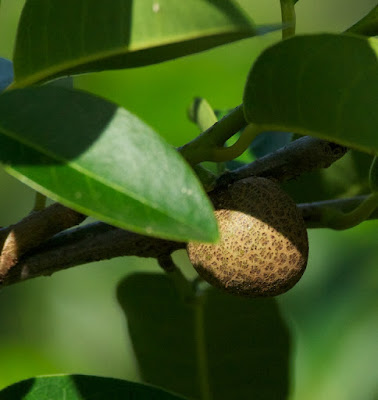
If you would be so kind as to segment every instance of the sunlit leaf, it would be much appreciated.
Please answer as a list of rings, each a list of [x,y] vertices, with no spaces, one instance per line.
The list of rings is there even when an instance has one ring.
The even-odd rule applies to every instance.
[[[183,241],[189,240],[210,241],[217,238],[217,228],[211,205],[195,175],[179,154],[149,127],[132,114],[110,102],[87,93],[53,86],[14,90],[0,95],[0,160],[11,174],[42,193],[78,211],[98,218],[113,225],[144,234]]]
[[[299,36],[283,41],[265,50],[253,65],[245,88],[244,101],[247,121],[259,124],[266,130],[279,130],[314,136],[370,153],[378,153],[378,62],[377,58],[378,46],[378,39],[368,39],[351,35],[322,34],[318,35]]]
[[[183,398],[157,388],[118,379],[93,376],[77,375],[61,375],[59,376],[47,376],[32,378],[12,385],[0,391],[0,396],[1,400],[14,400],[18,399],[29,400],[78,400],[101,399],[124,400],[181,400]]]
[[[63,1],[41,0],[27,0],[20,20],[14,56],[16,82],[14,86],[19,87],[51,79],[58,76],[85,72],[134,67],[152,64],[194,53],[227,43],[256,35],[257,31],[249,18],[237,5],[233,0],[219,0],[215,1],[199,0],[145,0],[141,1],[125,0],[67,0]]]

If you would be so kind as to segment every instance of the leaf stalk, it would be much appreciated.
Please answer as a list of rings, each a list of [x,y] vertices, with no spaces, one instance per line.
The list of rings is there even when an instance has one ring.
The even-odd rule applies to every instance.
[[[284,27],[282,31],[282,39],[286,39],[290,37],[295,35],[296,25],[296,17],[294,4],[294,0],[280,0],[281,8],[281,12],[282,20]]]

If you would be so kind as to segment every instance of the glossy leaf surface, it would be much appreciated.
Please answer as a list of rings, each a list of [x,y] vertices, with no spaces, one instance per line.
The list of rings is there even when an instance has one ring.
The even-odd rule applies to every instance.
[[[29,400],[78,400],[101,399],[124,400],[182,400],[182,397],[177,396],[159,389],[118,379],[93,376],[77,375],[61,375],[59,376],[46,376],[34,378],[19,382],[6,388],[0,392],[0,396],[1,400],[14,400],[18,399]]]
[[[267,130],[279,130],[314,136],[370,153],[378,153],[378,62],[377,58],[378,39],[367,39],[350,35],[321,34],[317,35],[299,36],[283,41],[265,50],[253,65],[245,88],[244,99],[245,110],[248,121],[260,124]]]
[[[69,74],[144,66],[172,59],[205,50],[220,45],[256,35],[256,31],[252,22],[233,0],[187,0],[183,2],[175,0],[145,0],[141,1],[125,0],[114,0],[106,2],[99,0],[67,0],[63,1],[41,0],[27,0],[23,10],[18,31],[14,56],[16,81],[15,86],[19,87]]]
[[[211,205],[195,175],[175,150],[165,142],[149,127],[129,112],[107,101],[84,92],[65,89],[61,87],[47,86],[36,88],[14,90],[0,96],[0,161],[7,166],[9,172],[25,183],[46,195],[76,210],[122,228],[149,235],[185,241],[189,239],[211,241],[217,237],[217,228]]]
[[[288,363],[289,351],[289,335],[274,299],[248,299],[232,296],[211,288],[204,293],[200,304],[182,300],[168,276],[155,274],[136,274],[128,277],[119,285],[118,297],[127,318],[129,330],[142,375],[146,382],[167,388],[190,398],[211,398],[219,400],[255,398],[261,400],[286,399],[289,379]]]

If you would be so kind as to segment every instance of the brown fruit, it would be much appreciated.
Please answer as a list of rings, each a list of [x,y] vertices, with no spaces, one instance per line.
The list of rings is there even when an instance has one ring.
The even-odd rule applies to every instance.
[[[308,256],[308,241],[307,232],[304,221],[293,200],[274,182],[266,178],[252,177],[237,182],[225,190],[216,193],[214,197],[215,213],[218,223],[221,237],[218,244],[189,243],[187,249],[191,262],[201,277],[213,285],[232,293],[249,297],[274,296],[285,292],[295,285],[302,275],[306,267]]]

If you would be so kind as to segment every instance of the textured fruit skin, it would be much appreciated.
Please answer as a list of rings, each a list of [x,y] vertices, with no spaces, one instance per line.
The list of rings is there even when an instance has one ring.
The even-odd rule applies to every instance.
[[[293,200],[275,183],[269,179],[257,177],[251,177],[235,183],[226,190],[214,194],[215,214],[218,222],[221,238],[217,244],[188,243],[187,249],[190,260],[200,276],[213,285],[232,293],[249,297],[274,296],[285,292],[295,285],[302,275],[307,265],[308,253],[308,237],[304,221]]]

